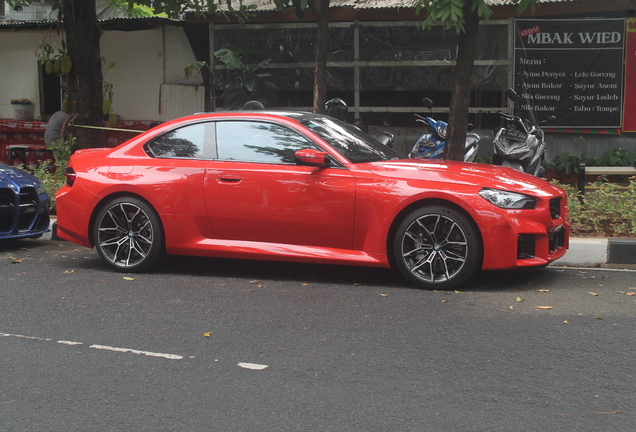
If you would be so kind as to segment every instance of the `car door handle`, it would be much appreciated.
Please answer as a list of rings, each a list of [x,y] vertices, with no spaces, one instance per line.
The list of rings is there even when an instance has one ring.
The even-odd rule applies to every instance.
[[[218,175],[216,179],[218,183],[228,183],[233,184],[241,182],[242,178],[240,176],[236,175]]]

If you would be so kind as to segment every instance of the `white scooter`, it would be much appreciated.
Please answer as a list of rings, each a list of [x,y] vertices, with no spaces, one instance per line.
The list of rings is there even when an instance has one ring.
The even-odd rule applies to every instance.
[[[538,177],[543,177],[544,169],[541,164],[545,154],[546,146],[544,133],[540,126],[556,119],[553,115],[533,126],[527,119],[501,112],[497,113],[506,121],[506,127],[502,127],[497,131],[493,142],[494,146],[493,164],[511,167],[519,171],[528,173]],[[520,98],[513,89],[508,89],[508,98],[516,102]]]

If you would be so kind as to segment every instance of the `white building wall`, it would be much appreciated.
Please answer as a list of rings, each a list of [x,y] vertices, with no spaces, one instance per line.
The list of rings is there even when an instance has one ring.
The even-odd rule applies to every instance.
[[[163,66],[163,45],[161,29],[150,30],[130,32],[110,31],[104,32],[101,37],[101,55],[105,58],[107,63],[115,62],[116,66],[108,70],[104,69],[104,81],[114,85],[113,110],[124,120],[159,120],[159,89],[164,77]]]
[[[157,29],[138,31],[105,31],[101,38],[101,54],[107,61],[116,63],[115,68],[105,71],[104,79],[114,85],[113,107],[116,113],[124,120],[161,120],[161,84],[185,84],[198,86],[202,82],[199,73],[187,81],[184,77],[184,67],[195,60],[182,27],[168,27]],[[35,53],[39,44],[47,37],[46,41],[58,49],[60,38],[43,31],[20,31],[0,31],[0,51],[4,59],[0,63],[0,119],[13,119],[13,109],[10,103],[11,99],[27,98],[33,102],[35,119],[41,119],[39,92],[38,64]],[[193,101],[193,112],[202,110]]]
[[[164,31],[165,54],[164,58],[165,68],[165,83],[170,84],[202,85],[202,80],[200,75],[197,71],[190,79],[185,79],[184,72],[185,66],[195,61],[194,55],[191,49],[183,28],[171,26],[165,26]]]
[[[199,84],[201,80],[199,75],[185,81],[183,69],[195,59],[182,28],[167,27],[156,29],[130,32],[116,31],[107,31],[102,34],[101,40],[102,54],[108,62],[115,62],[117,66],[105,72],[104,80],[114,85],[113,107],[115,112],[124,120],[162,120],[161,109],[161,87],[162,83],[179,84]]]
[[[44,32],[36,31],[23,31],[17,32],[4,31],[0,33],[0,51],[3,59],[0,63],[0,119],[13,119],[13,109],[10,103],[12,99],[30,99],[34,106],[34,119],[40,119],[40,108],[38,68],[37,58],[35,53],[44,36]],[[54,37],[46,39],[51,45],[58,46],[59,38]]]

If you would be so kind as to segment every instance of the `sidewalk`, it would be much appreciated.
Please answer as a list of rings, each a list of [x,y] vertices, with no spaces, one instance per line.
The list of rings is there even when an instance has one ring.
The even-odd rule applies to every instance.
[[[552,265],[561,266],[600,267],[636,269],[636,238],[594,238],[572,237],[570,240],[570,247],[565,256],[552,263]],[[57,222],[53,218],[50,227],[50,231],[44,234],[40,239],[47,240],[62,240],[55,235]]]
[[[570,237],[570,246],[565,256],[552,263],[553,265],[564,266],[599,267],[624,268],[636,269],[636,238],[596,238]]]

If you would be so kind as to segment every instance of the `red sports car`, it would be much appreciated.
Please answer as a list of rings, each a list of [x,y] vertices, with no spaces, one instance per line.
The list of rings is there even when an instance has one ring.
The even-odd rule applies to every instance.
[[[80,150],[73,155],[67,173],[67,184],[57,192],[58,234],[63,238],[97,250],[104,262],[114,269],[127,272],[145,271],[156,265],[165,254],[190,255],[371,266],[396,268],[411,282],[423,288],[446,289],[463,283],[480,269],[491,270],[544,265],[564,255],[568,246],[567,202],[564,191],[540,179],[507,168],[475,163],[406,159],[354,127],[326,116],[296,112],[262,112],[203,113],[167,122],[115,148]]]

